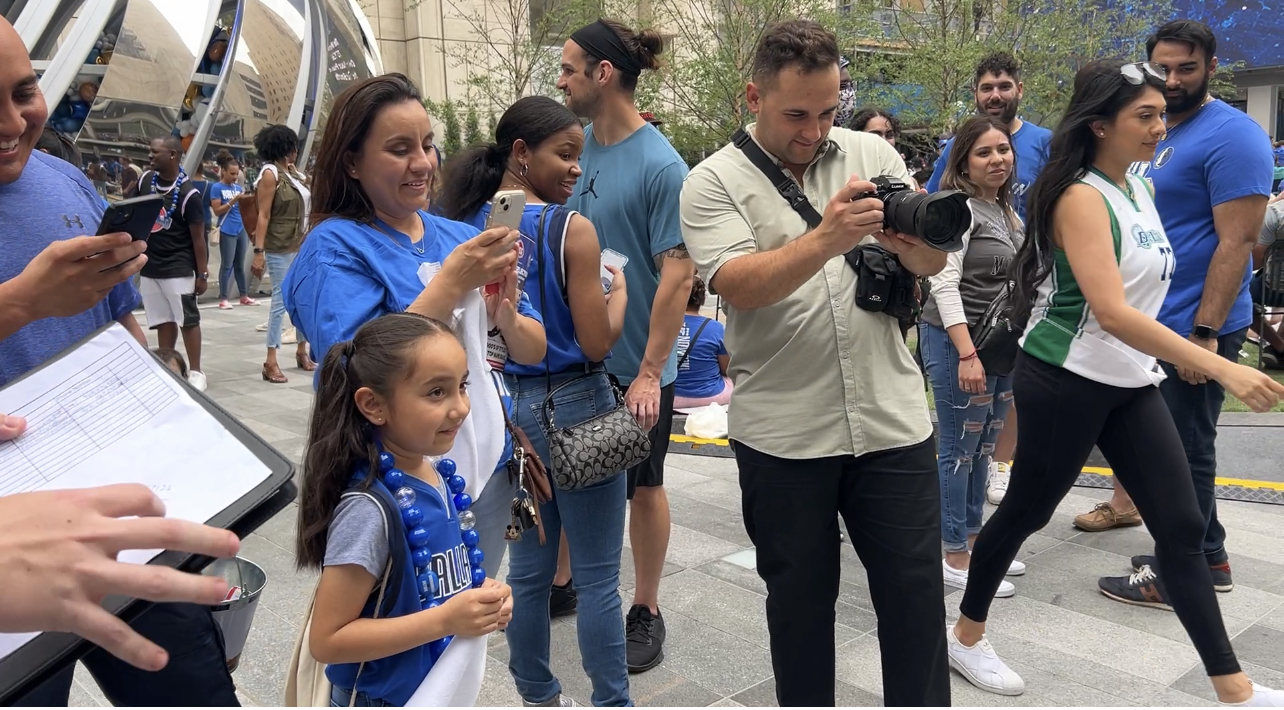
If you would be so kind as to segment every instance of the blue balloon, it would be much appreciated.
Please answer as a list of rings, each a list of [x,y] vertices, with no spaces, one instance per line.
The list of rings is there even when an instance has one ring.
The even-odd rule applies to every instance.
[[[436,597],[440,585],[438,575],[434,572],[430,570],[419,575],[417,579],[420,594],[430,598]]]
[[[461,537],[466,546],[470,548],[476,547],[479,543],[480,539],[479,533],[474,529],[468,530],[461,531]]]
[[[399,488],[403,485],[405,478],[405,474],[401,470],[393,468],[384,471],[383,477],[385,485],[390,489],[395,490]]]
[[[422,521],[424,517],[423,511],[417,506],[412,505],[402,509],[402,517],[405,524],[409,527],[413,527],[419,525]]]
[[[447,478],[455,474],[457,469],[456,464],[452,459],[443,458],[438,460],[436,467],[437,472],[442,476]]]
[[[421,526],[417,526],[408,531],[407,538],[412,548],[418,548],[426,546],[429,541],[429,532]]]
[[[472,570],[473,587],[480,587],[486,579],[486,575],[485,570],[479,567],[474,567]]]
[[[432,556],[430,551],[426,547],[412,550],[412,560],[416,569],[423,569],[430,565]]]
[[[395,465],[395,459],[393,455],[387,452],[381,452],[379,455],[379,464],[381,472],[389,472]]]
[[[484,560],[484,552],[478,548],[470,548],[468,552],[470,563],[474,568],[480,568]]]
[[[471,507],[473,500],[471,496],[466,493],[460,493],[455,495],[453,500],[456,510],[461,511],[466,511]]]
[[[466,487],[466,482],[464,478],[456,474],[457,475],[450,475],[446,480],[448,486],[451,493],[456,494],[463,493]]]

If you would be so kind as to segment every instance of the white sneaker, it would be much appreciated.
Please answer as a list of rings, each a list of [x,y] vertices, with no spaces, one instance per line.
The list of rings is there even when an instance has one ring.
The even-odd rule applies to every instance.
[[[943,575],[945,586],[966,590],[968,578],[968,570],[958,570],[950,566],[947,561],[943,560]],[[1002,581],[995,595],[996,598],[1005,598],[1015,596],[1015,586],[1011,583],[1006,581]]]
[[[268,328],[268,324],[269,323],[265,322],[255,327],[256,332],[266,332]]]
[[[188,382],[192,387],[201,392],[205,392],[207,388],[207,378],[201,371],[191,370],[188,375]]]
[[[523,707],[577,707],[578,705],[569,697],[562,694],[559,694],[548,701],[536,704],[523,700]]]
[[[1009,464],[992,460],[989,467],[986,490],[987,500],[993,505],[999,505],[1005,496],[1010,478],[1010,469]]]
[[[1020,576],[1025,574],[1027,569],[1025,563],[1014,560],[1009,567],[1007,572],[1007,576]]]
[[[284,344],[297,344],[297,330],[292,326],[284,331],[282,336],[281,343]]]
[[[988,640],[984,636],[973,646],[969,647],[962,644],[957,638],[951,625],[947,630],[947,653],[950,667],[959,672],[965,679],[978,688],[998,695],[1011,696],[1021,695],[1025,689],[1024,682],[1020,676],[1003,662],[993,650]]]
[[[1226,706],[1249,707],[1284,707],[1284,691],[1274,690],[1253,682],[1252,684],[1253,694],[1248,700],[1238,703],[1220,703],[1218,704]]]

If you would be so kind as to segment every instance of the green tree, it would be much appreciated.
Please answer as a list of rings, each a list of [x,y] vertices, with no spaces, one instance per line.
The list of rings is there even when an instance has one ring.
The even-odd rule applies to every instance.
[[[878,13],[886,39],[884,50],[867,52],[853,68],[854,78],[861,79],[861,99],[903,109],[902,121],[943,131],[975,109],[971,88],[976,64],[987,54],[1001,48],[1011,53],[1021,63],[1024,88],[1021,114],[1046,125],[1058,120],[1072,92],[1074,73],[1088,61],[1109,57],[1141,59],[1144,54],[1144,41],[1157,19],[1170,15],[1170,0],[1136,0],[1128,11],[1106,7],[1102,0],[1071,4],[1059,0],[932,0],[922,5],[910,5]]]
[[[478,146],[487,142],[486,136],[482,132],[480,125],[478,112],[475,104],[470,104],[466,114],[464,126],[464,136],[465,146],[469,148]]]
[[[455,154],[461,150],[463,146],[462,136],[457,104],[452,100],[436,101],[425,99],[424,104],[429,113],[436,118],[439,123],[437,129],[440,133],[441,137],[439,146],[445,155],[450,156]]]

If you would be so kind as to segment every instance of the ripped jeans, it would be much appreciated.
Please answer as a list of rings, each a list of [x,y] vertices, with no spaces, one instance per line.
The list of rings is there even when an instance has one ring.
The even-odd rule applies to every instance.
[[[962,552],[968,550],[968,536],[977,534],[981,529],[987,476],[995,444],[1012,403],[1012,386],[1010,376],[987,375],[986,393],[978,395],[968,394],[960,388],[958,379],[959,355],[945,329],[920,321],[919,332],[921,354],[934,395],[938,424],[938,470],[941,492],[941,518],[942,538],[946,552]]]

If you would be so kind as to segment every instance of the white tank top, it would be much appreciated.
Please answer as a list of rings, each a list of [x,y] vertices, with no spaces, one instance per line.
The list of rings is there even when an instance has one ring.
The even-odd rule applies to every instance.
[[[1064,251],[1056,247],[1052,271],[1038,287],[1033,312],[1020,343],[1026,353],[1091,380],[1118,387],[1139,387],[1158,384],[1166,377],[1154,358],[1127,345],[1102,329],[1080,289]],[[1148,183],[1143,178],[1128,174],[1126,191],[1093,169],[1078,181],[1096,189],[1103,197],[1110,216],[1116,259],[1124,285],[1126,303],[1153,318],[1157,316],[1165,298],[1175,266],[1173,251],[1167,239]]]

